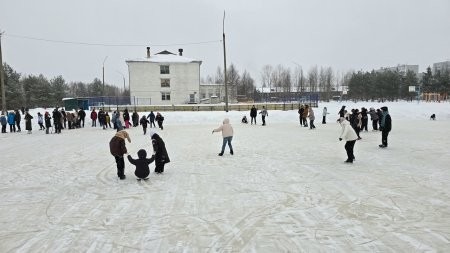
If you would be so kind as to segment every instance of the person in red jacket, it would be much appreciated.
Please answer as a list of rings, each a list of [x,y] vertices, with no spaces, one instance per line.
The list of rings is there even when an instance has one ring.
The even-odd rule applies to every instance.
[[[92,127],[96,127],[96,123],[97,117],[98,116],[96,110],[95,112],[95,108],[94,108],[91,113],[90,117],[92,121]]]
[[[109,144],[111,153],[114,157],[116,162],[117,168],[117,174],[120,179],[120,180],[124,180],[126,177],[124,173],[125,164],[124,161],[124,155],[127,154],[127,150],[125,144],[125,139],[127,139],[131,144],[131,140],[128,133],[124,130],[118,131],[111,140]]]

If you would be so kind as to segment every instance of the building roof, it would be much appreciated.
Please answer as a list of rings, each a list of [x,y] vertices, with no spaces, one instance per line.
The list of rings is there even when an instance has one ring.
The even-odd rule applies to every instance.
[[[203,62],[202,61],[191,58],[186,57],[177,55],[170,52],[166,50],[163,51],[158,53],[150,56],[150,58],[144,57],[146,58],[142,58],[132,59],[126,60],[127,64],[129,62],[142,62],[163,63],[197,63],[201,64]]]

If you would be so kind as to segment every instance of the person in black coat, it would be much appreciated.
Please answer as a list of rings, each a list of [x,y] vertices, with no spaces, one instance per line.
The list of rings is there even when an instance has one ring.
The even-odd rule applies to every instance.
[[[152,110],[149,115],[148,114],[147,119],[151,120],[150,121],[150,128],[151,128],[153,127],[151,126],[156,127],[155,122],[155,115]]]
[[[25,128],[28,132],[30,135],[32,132],[32,124],[31,119],[32,119],[34,118],[30,115],[28,111],[27,110],[24,118],[25,120],[25,124],[26,128]]]
[[[254,120],[255,124],[257,124],[256,121],[257,114],[257,110],[254,105],[253,105],[250,111],[251,123],[252,125]]]
[[[137,153],[138,155],[138,159],[133,159],[129,154],[127,157],[130,163],[136,166],[135,174],[139,181],[142,179],[147,180],[150,173],[149,164],[153,162],[155,159],[154,155],[149,159],[147,158],[147,154],[145,150],[144,149],[140,149]]]
[[[165,164],[170,162],[170,160],[166,149],[165,144],[161,137],[153,130],[150,130],[150,135],[154,152],[155,168],[155,173],[159,174],[164,172],[164,168]]]
[[[133,127],[137,127],[139,124],[139,116],[137,112],[135,110],[132,115],[132,117]]]
[[[340,110],[339,113],[338,112],[340,118],[344,118],[345,116],[345,110],[346,106],[344,105],[343,105]]]
[[[17,132],[21,132],[20,122],[21,120],[21,115],[19,111],[20,110],[15,110],[15,122],[18,130],[17,131]]]
[[[78,115],[80,119],[80,127],[83,127],[84,128],[85,119],[86,115],[85,111],[84,111],[81,107],[78,113]]]
[[[44,119],[46,130],[46,134],[49,134],[49,128],[52,127],[51,122],[51,117],[49,113],[49,112],[46,111],[44,115]]]
[[[392,126],[392,122],[391,117],[388,111],[388,108],[384,106],[380,108],[382,112],[381,125],[380,130],[381,128],[382,134],[382,144],[378,145],[380,146],[378,147],[385,148],[388,146],[388,141],[387,141],[390,130],[391,132]]]
[[[140,126],[141,124],[143,129],[144,135],[146,134],[147,126],[149,122],[145,116],[144,114],[140,120]]]
[[[163,130],[163,124],[164,118],[158,111],[155,118],[155,119],[157,122],[160,129]]]

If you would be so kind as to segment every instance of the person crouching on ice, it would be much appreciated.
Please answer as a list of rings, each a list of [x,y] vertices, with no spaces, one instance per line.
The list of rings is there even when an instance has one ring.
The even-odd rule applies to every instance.
[[[125,140],[126,138],[130,144],[131,140],[128,133],[124,130],[118,131],[111,140],[109,144],[110,146],[110,151],[111,153],[114,157],[116,162],[117,168],[117,174],[120,179],[120,180],[124,180],[126,177],[124,173],[124,171],[125,165],[123,156],[128,153],[125,144]]]
[[[353,152],[355,143],[358,138],[357,134],[353,128],[350,124],[351,123],[344,118],[342,116],[339,120],[340,124],[342,128],[342,132],[339,138],[339,141],[346,140],[345,149],[347,153],[348,159],[344,162],[348,163],[352,163],[355,160],[354,151]]]
[[[220,153],[217,155],[221,156],[223,155],[226,144],[228,143],[229,148],[230,150],[230,154],[232,155],[234,154],[233,149],[231,142],[233,137],[233,129],[230,123],[228,118],[226,118],[223,120],[223,124],[218,128],[213,130],[212,133],[217,132],[222,132],[223,140],[222,148]]]
[[[138,181],[143,180],[141,179],[147,180],[150,173],[149,164],[153,162],[155,159],[153,155],[149,160],[147,157],[147,153],[144,149],[140,149],[137,153],[138,155],[138,159],[133,159],[129,154],[127,157],[130,163],[136,166],[135,174],[137,178]]]

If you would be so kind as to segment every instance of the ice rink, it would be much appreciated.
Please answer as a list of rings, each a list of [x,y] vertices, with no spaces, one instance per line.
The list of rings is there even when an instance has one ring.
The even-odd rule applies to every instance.
[[[156,175],[152,172],[148,181],[139,182],[135,179],[133,166],[126,161],[126,180],[117,180],[114,158],[110,155],[108,143],[116,131],[92,128],[88,119],[84,129],[63,130],[61,134],[47,134],[38,130],[36,114],[45,110],[32,110],[34,127],[33,133],[0,134],[1,171],[0,184],[0,252],[294,252],[450,252],[450,103],[341,103],[321,103],[316,110],[315,130],[299,126],[297,111],[269,111],[267,126],[261,126],[261,119],[258,115],[258,125],[241,124],[239,119],[247,112],[162,112],[165,119],[165,129],[158,132],[164,140],[171,160],[162,175]],[[355,144],[356,163],[345,164],[344,142],[337,141],[342,129],[336,121],[341,104],[351,108],[388,106],[392,117],[393,129],[389,136],[389,148],[380,150],[381,132],[373,132],[369,121],[369,132],[361,132],[362,139]],[[220,125],[224,117],[229,117],[234,128],[234,156],[230,155],[227,148],[223,157],[218,157],[222,141],[221,133],[210,133]],[[145,148],[149,154],[152,150],[149,134],[144,136],[140,126],[129,130],[132,142],[127,144],[128,151],[135,159],[138,149]],[[323,106],[327,106],[330,113],[326,125],[321,124]],[[431,113],[436,113],[437,121],[428,120]]]

